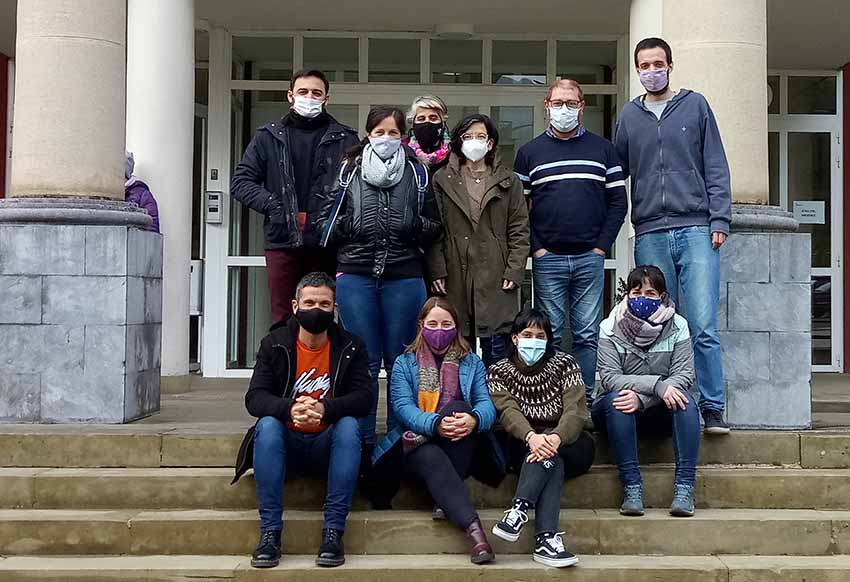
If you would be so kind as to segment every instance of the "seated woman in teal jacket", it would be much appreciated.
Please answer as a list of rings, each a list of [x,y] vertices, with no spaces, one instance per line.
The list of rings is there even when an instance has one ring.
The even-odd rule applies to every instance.
[[[492,426],[496,418],[496,411],[489,394],[484,364],[457,330],[457,312],[445,298],[433,297],[426,301],[418,316],[418,332],[414,341],[395,362],[391,376],[390,402],[398,424],[376,447],[373,458],[377,475],[389,476],[400,473],[422,483],[450,522],[466,532],[471,542],[470,560],[477,565],[492,561],[494,556],[464,481],[472,470],[480,439]]]

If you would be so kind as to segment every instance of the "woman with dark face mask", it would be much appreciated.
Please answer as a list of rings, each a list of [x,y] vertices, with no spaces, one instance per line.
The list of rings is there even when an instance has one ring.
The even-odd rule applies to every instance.
[[[411,127],[406,143],[420,162],[424,164],[432,175],[447,164],[451,150],[450,134],[447,125],[448,114],[446,104],[438,97],[430,95],[425,95],[415,98],[405,118]]]
[[[373,401],[370,415],[360,421],[361,437],[367,449],[374,446],[379,372],[382,361],[388,374],[396,358],[416,336],[416,315],[426,296],[424,273],[424,253],[438,236],[441,229],[439,213],[430,186],[428,172],[401,140],[406,130],[404,115],[398,108],[379,106],[371,110],[366,121],[366,138],[349,152],[341,165],[336,190],[327,194],[320,213],[321,245],[337,248],[337,285],[339,314],[344,327],[362,339],[367,346],[373,383]],[[392,411],[388,410],[387,422],[389,430],[395,426]]]

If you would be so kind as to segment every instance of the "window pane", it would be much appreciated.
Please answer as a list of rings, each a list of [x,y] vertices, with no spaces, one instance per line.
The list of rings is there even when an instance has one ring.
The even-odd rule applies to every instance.
[[[499,132],[499,143],[498,147],[502,162],[509,167],[513,167],[515,156],[518,149],[533,138],[534,117],[534,108],[529,106],[499,106],[491,108],[491,117]]]
[[[305,68],[314,68],[323,71],[331,82],[359,82],[359,41],[355,38],[305,38],[303,42],[303,59]]]
[[[255,365],[257,351],[263,337],[267,334],[272,322],[266,267],[229,267],[228,272],[228,299],[227,368],[251,368]]]
[[[269,69],[277,72],[264,74],[266,79],[271,78],[277,80],[287,80],[291,77],[293,70],[293,39],[289,37],[272,38],[266,37],[242,37],[234,36],[232,40],[233,74],[233,79],[259,79],[264,78],[260,71],[264,69]]]
[[[812,363],[816,365],[832,365],[832,326],[831,309],[832,305],[831,282],[831,277],[812,277]]]
[[[780,94],[781,88],[779,76],[768,76],[768,114],[780,114]]]
[[[789,76],[788,81],[788,112],[792,114],[836,114],[836,76],[818,77],[811,77]]]
[[[768,137],[769,178],[769,205],[780,206],[779,180],[780,150],[780,136],[778,132],[769,132]]]
[[[788,188],[789,210],[793,211],[795,201],[822,201],[824,205],[824,224],[801,224],[799,232],[811,232],[812,244],[812,267],[831,267],[831,227],[830,223],[831,163],[831,156],[830,152],[831,142],[829,133],[788,133]]]
[[[617,104],[616,96],[612,95],[585,95],[585,107],[582,119],[582,125],[587,129],[610,140],[614,138],[614,130],[616,126]]]
[[[369,82],[398,83],[420,83],[420,41],[416,39],[409,40],[405,39],[369,39]]]
[[[448,117],[447,124],[450,133],[454,126],[468,115],[477,114],[479,110],[478,106],[448,106]]]
[[[493,41],[492,83],[501,84],[546,85],[546,41]]]
[[[437,84],[450,83],[482,83],[482,40],[441,40],[435,39],[430,42],[430,53],[432,77],[432,82]]]
[[[571,78],[582,84],[606,84],[615,83],[614,72],[617,62],[617,42],[591,42],[557,41],[557,50],[556,73],[559,78]]]
[[[327,106],[328,113],[341,123],[355,129],[359,128],[361,122],[358,118],[359,110],[357,105],[350,105],[336,104],[331,101]]]

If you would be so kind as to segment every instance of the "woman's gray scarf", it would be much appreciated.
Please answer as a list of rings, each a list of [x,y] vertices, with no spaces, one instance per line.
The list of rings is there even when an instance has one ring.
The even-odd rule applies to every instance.
[[[404,147],[400,147],[392,157],[386,161],[381,159],[374,151],[371,145],[366,144],[362,152],[361,167],[362,177],[367,183],[377,188],[389,188],[394,186],[400,182],[404,174],[407,157]]]
[[[643,320],[634,315],[628,308],[628,296],[624,297],[616,309],[616,322],[626,339],[639,348],[646,349],[653,345],[659,338],[664,326],[675,314],[675,305],[665,293],[662,304],[657,311],[650,316],[648,320]]]

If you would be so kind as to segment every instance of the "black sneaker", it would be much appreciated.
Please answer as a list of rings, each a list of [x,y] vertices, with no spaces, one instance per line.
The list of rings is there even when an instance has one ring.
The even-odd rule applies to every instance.
[[[536,535],[535,549],[533,555],[533,561],[552,567],[559,568],[572,566],[577,564],[579,559],[565,548],[562,538],[563,532],[558,532],[554,533],[544,533]]]
[[[725,435],[731,433],[727,423],[723,419],[723,412],[715,410],[705,410],[702,414],[704,422],[704,434]]]
[[[329,528],[323,530],[322,543],[320,546],[316,562],[317,566],[328,567],[334,567],[339,566],[345,563],[344,547],[342,538],[344,532],[341,530]]]
[[[281,554],[281,530],[267,530],[261,532],[258,544],[252,555],[251,566],[257,568],[272,568],[279,565]]]
[[[522,500],[515,500],[513,506],[504,512],[503,518],[492,527],[492,533],[503,540],[510,542],[515,542],[519,539],[522,528],[529,520],[527,512],[529,508],[529,504]]]
[[[435,505],[431,514],[432,520],[437,521],[443,521],[447,520],[444,510],[438,506]]]

